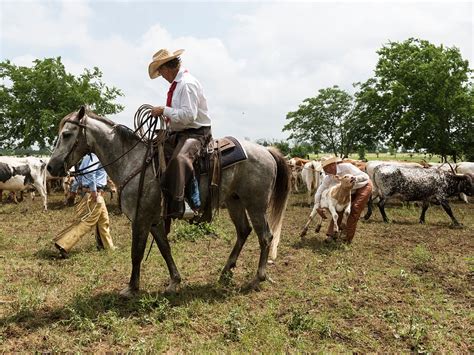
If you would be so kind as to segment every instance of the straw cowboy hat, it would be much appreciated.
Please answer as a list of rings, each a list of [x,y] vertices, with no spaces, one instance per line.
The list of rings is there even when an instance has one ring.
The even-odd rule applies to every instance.
[[[330,157],[322,158],[321,161],[322,168],[329,165],[333,163],[336,163],[342,161],[342,159],[338,157],[334,156]]]
[[[181,55],[184,51],[184,49],[180,49],[172,53],[166,49],[161,49],[153,55],[152,61],[149,65],[148,69],[150,78],[153,79],[158,77],[161,75],[157,70],[160,66],[176,58]]]

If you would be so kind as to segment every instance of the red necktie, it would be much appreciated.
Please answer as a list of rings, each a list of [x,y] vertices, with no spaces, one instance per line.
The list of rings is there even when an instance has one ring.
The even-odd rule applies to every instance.
[[[170,87],[167,95],[167,99],[166,106],[171,107],[173,93],[176,87],[177,83],[178,82],[174,81],[173,82]]]

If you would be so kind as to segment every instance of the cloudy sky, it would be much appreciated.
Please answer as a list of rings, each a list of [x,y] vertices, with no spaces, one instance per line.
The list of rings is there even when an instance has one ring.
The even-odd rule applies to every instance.
[[[0,0],[0,60],[11,59],[16,65],[30,65],[33,59],[61,56],[67,70],[76,75],[82,73],[84,68],[100,67],[104,75],[102,80],[108,85],[120,88],[125,96],[119,101],[126,106],[123,112],[111,118],[132,127],[133,112],[143,103],[158,105],[164,104],[169,84],[162,79],[149,80],[147,67],[154,52],[161,48],[173,50],[184,48],[183,65],[203,83],[213,121],[213,136],[231,135],[253,139],[283,139],[289,135],[282,132],[287,112],[295,110],[303,99],[316,95],[318,90],[335,84],[353,93],[352,83],[366,80],[371,76],[377,60],[376,50],[389,41],[402,41],[410,37],[422,38],[436,44],[458,47],[473,67],[473,2],[352,2],[190,2],[128,1],[23,1]]]

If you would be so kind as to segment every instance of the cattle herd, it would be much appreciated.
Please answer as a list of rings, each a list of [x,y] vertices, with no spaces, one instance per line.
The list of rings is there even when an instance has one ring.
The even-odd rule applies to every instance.
[[[65,178],[52,177],[47,170],[46,166],[49,160],[48,158],[28,157],[20,157],[0,156],[0,204],[4,199],[4,192],[7,192],[13,202],[18,203],[17,194],[23,194],[23,192],[31,192],[31,197],[33,200],[35,196],[34,192],[37,191],[42,197],[44,210],[47,210],[47,195],[54,186],[63,190],[66,198],[69,192],[72,183],[74,179],[73,174],[68,174]],[[113,198],[116,188],[112,181],[108,179],[106,188],[110,193],[111,199]],[[69,172],[73,173],[74,167]]]
[[[459,222],[455,218],[449,205],[448,198],[458,196],[468,204],[468,196],[474,195],[474,162],[468,162],[436,164],[438,163],[391,161],[370,161],[366,162],[357,160],[344,159],[343,162],[350,163],[368,174],[373,184],[372,196],[368,204],[368,209],[364,219],[369,219],[372,213],[373,203],[377,203],[384,222],[388,222],[389,220],[385,211],[385,205],[388,198],[397,197],[403,201],[417,201],[422,202],[422,211],[419,221],[425,224],[425,215],[430,203],[441,205],[451,219],[453,226],[460,226]],[[305,187],[308,193],[308,203],[311,203],[313,196],[325,175],[320,161],[297,158],[287,160],[291,170],[291,185],[293,191],[299,192],[301,185]],[[314,210],[309,219],[313,218]]]
[[[342,161],[350,163],[368,174],[373,184],[373,192],[364,218],[369,219],[373,210],[373,202],[377,203],[384,222],[389,222],[385,209],[387,199],[397,197],[404,201],[422,201],[422,211],[419,219],[420,223],[425,223],[425,215],[430,203],[440,204],[449,216],[454,226],[459,225],[449,205],[448,198],[458,196],[467,203],[468,197],[474,195],[474,163],[470,162],[435,164],[437,163],[392,161],[364,161],[346,159]],[[3,192],[7,190],[16,202],[16,194],[25,191],[37,191],[42,197],[44,210],[47,210],[47,192],[51,184],[59,184],[67,195],[73,176],[60,179],[51,177],[45,168],[49,158],[25,157],[16,157],[0,156],[0,202],[3,202]],[[307,201],[310,205],[315,193],[325,175],[320,161],[297,158],[292,158],[287,161],[291,171],[291,185],[293,191],[298,192],[303,186],[307,192]],[[111,198],[116,189],[109,179]]]

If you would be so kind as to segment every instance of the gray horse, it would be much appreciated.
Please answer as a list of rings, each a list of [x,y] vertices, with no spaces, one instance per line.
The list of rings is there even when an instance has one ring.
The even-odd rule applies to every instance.
[[[242,142],[249,159],[223,170],[219,196],[221,205],[225,205],[235,226],[237,234],[237,241],[221,273],[220,281],[224,282],[232,276],[232,270],[251,230],[249,219],[258,236],[260,247],[260,257],[256,276],[247,286],[252,289],[258,289],[261,282],[266,279],[266,267],[269,255],[272,259],[276,258],[283,217],[289,194],[289,178],[290,174],[283,156],[275,149],[267,149],[259,145],[247,141]],[[52,176],[64,176],[67,170],[89,152],[95,153],[104,166],[107,173],[117,186],[121,186],[143,163],[146,152],[146,146],[134,132],[124,126],[90,112],[81,107],[80,111],[71,113],[62,119],[57,142],[47,167]],[[145,172],[142,195],[138,194],[140,174],[132,178],[123,188],[121,195],[121,209],[132,222],[132,271],[129,285],[121,291],[121,295],[130,296],[139,291],[140,270],[149,232],[152,233],[165,260],[170,274],[170,280],[166,292],[176,292],[181,278],[173,259],[160,206],[161,196],[160,181],[156,178],[152,167],[148,166]],[[200,186],[207,186],[207,176],[201,176]],[[201,190],[202,202],[207,198],[207,192],[205,188]],[[137,211],[137,198],[139,202]]]

